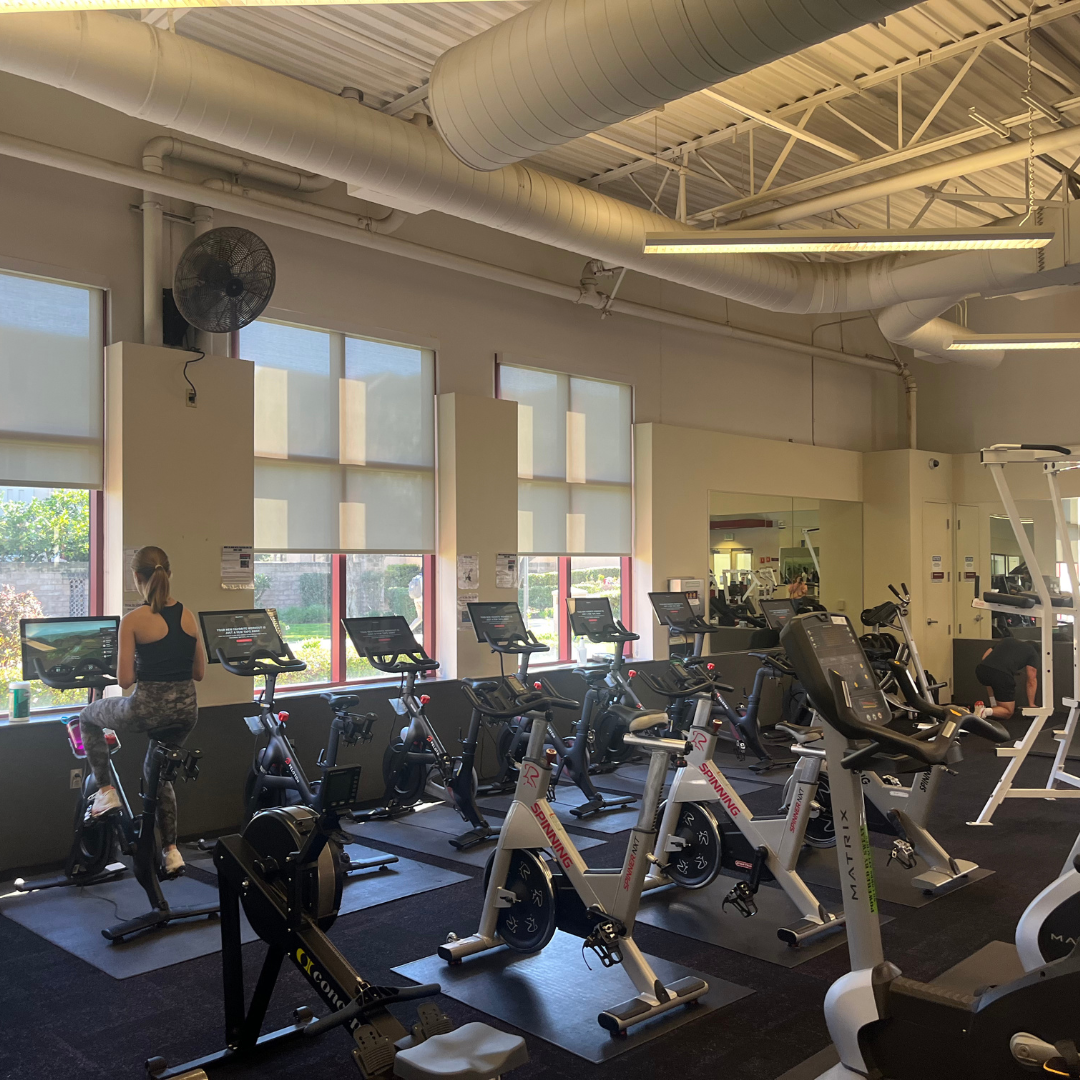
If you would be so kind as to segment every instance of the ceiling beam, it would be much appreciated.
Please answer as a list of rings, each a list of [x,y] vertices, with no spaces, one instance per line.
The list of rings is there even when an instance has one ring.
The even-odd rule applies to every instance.
[[[981,54],[985,47],[986,43],[981,43],[972,52],[935,103],[919,126],[908,141],[908,146],[915,145],[944,106],[950,99],[971,67]]]
[[[391,116],[410,109],[414,109],[425,101],[429,93],[429,85],[426,83],[409,92],[384,106],[380,111]]]
[[[852,162],[860,160],[858,155],[826,139],[806,131],[802,128],[767,113],[756,110],[712,89],[705,89],[700,92],[703,96],[717,101],[726,108],[756,121],[761,125],[784,133],[790,136],[813,145],[845,160]]]
[[[821,104],[845,99],[865,90],[893,80],[904,73],[921,71],[954,57],[966,54],[984,42],[995,42],[1024,32],[1027,17],[1019,16],[1011,21],[948,44],[881,70],[858,77],[854,80],[777,109],[766,115],[774,119],[782,119],[802,112],[811,104]],[[661,151],[657,156],[670,159],[719,143],[731,140],[752,127],[761,126],[757,120],[750,119]],[[1080,0],[1066,0],[1058,4],[1036,12],[1032,15],[1032,27],[1042,27],[1064,18],[1080,15]],[[631,173],[654,164],[652,160],[640,159],[581,181],[582,185],[594,188],[623,178]],[[705,220],[711,213],[706,212],[699,216]],[[690,95],[686,100],[692,100],[697,95]]]

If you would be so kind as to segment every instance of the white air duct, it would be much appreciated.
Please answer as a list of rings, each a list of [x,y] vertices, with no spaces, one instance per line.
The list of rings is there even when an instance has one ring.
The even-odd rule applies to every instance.
[[[963,295],[953,297],[913,301],[887,308],[876,314],[879,328],[888,341],[909,347],[921,358],[937,363],[956,360],[959,354],[946,351],[952,341],[969,333],[964,328],[937,316],[962,299]],[[965,365],[989,368],[997,367],[1005,357],[1004,350],[988,351],[971,351]]]
[[[914,5],[912,0],[542,0],[538,3],[445,52],[438,60],[431,74],[428,103],[435,126],[453,152],[471,168],[486,171],[498,169],[678,99]]]
[[[566,250],[770,310],[804,314],[871,310],[915,300],[1008,290],[1011,283],[1038,270],[1036,252],[963,253],[931,262],[900,256],[840,264],[802,263],[767,255],[644,256],[644,234],[690,227],[519,164],[483,174],[458,162],[435,132],[355,104],[240,58],[140,22],[104,12],[25,13],[5,19],[0,40],[0,69],[73,92],[134,117],[304,171],[339,180],[393,203],[399,199]]]

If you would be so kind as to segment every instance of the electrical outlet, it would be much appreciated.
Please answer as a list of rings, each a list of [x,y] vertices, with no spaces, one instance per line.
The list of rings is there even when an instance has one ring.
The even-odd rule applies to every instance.
[[[80,790],[83,783],[83,769],[71,769],[69,776],[69,788],[73,790]]]
[[[186,396],[186,403],[188,407],[195,408],[197,407],[197,397],[195,391],[189,389]]]

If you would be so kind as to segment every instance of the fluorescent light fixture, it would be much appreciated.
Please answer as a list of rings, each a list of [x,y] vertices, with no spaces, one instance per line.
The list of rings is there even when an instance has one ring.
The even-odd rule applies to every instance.
[[[998,120],[986,116],[975,107],[969,108],[969,115],[973,120],[999,135],[1001,138],[1009,138],[1011,134],[1010,129]]]
[[[1080,349],[1080,334],[1029,333],[1019,334],[976,334],[956,339],[946,348],[950,351],[1045,350],[1059,350]]]
[[[1053,230],[986,227],[965,229],[887,230],[857,229],[768,231],[710,230],[687,230],[675,233],[646,234],[644,253],[669,254],[707,254],[855,252],[958,251],[1013,248],[1042,248],[1055,236]]]
[[[41,12],[75,10],[126,10],[169,9],[173,10],[230,7],[297,6],[297,0],[157,0],[150,5],[144,0],[0,0],[0,13]],[[329,6],[358,3],[383,3],[387,0],[302,0],[303,6]],[[447,2],[447,0],[392,0],[396,3],[424,3]],[[465,2],[465,0],[450,0],[450,2]]]

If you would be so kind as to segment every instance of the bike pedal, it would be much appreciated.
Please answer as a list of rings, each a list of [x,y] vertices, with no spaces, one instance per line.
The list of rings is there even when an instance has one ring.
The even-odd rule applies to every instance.
[[[364,1077],[370,1077],[392,1070],[396,1048],[387,1036],[381,1035],[372,1025],[362,1025],[353,1031],[357,1047],[353,1052],[353,1056]]]
[[[896,840],[893,844],[888,858],[887,865],[895,860],[906,870],[914,869],[917,864],[917,856],[913,847],[909,842],[902,840]]]
[[[430,1002],[419,1005],[417,1009],[417,1022],[412,1029],[413,1038],[419,1043],[434,1036],[447,1033],[453,1030],[453,1021],[435,1004]]]
[[[729,892],[722,903],[722,912],[730,903],[745,919],[757,915],[758,911],[753,892],[747,882],[738,882]]]

